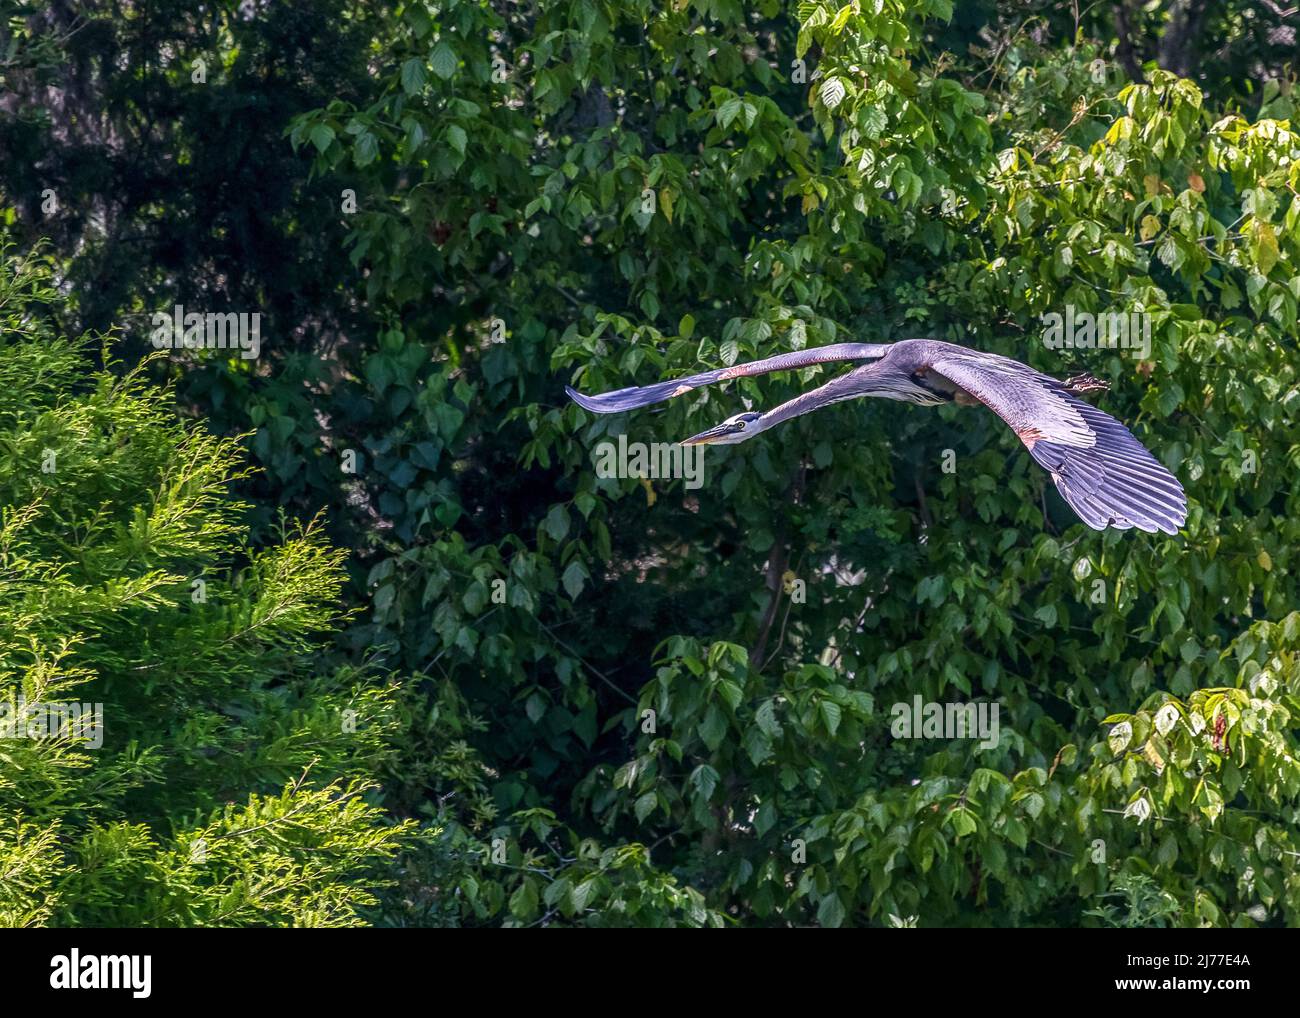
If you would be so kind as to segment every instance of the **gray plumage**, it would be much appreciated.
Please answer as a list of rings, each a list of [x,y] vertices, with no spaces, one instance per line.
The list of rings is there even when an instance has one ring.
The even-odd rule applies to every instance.
[[[1120,422],[1078,398],[1078,394],[1108,387],[1087,374],[1061,382],[1012,359],[935,340],[913,339],[890,344],[833,344],[645,386],[622,389],[587,397],[566,386],[566,393],[583,408],[596,413],[614,413],[654,404],[719,381],[837,361],[873,360],[765,413],[741,413],[690,439],[684,444],[736,444],[791,418],[843,400],[872,396],[932,406],[954,401],[962,405],[984,404],[1013,429],[1035,461],[1048,470],[1062,496],[1088,526],[1099,531],[1108,527],[1174,534],[1187,518],[1187,501],[1181,485]]]

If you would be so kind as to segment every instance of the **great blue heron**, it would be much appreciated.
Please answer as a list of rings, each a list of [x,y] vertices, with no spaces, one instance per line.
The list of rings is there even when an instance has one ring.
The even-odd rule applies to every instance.
[[[1187,518],[1187,502],[1182,486],[1118,421],[1078,398],[1078,394],[1109,387],[1088,374],[1060,381],[1009,358],[929,339],[911,339],[889,344],[831,344],[646,386],[621,389],[587,397],[566,386],[568,395],[585,409],[599,414],[620,412],[660,402],[715,382],[836,361],[873,360],[765,413],[742,412],[682,444],[739,444],[787,420],[835,402],[866,396],[884,397],[927,406],[953,402],[963,405],[984,404],[1010,426],[1037,462],[1048,470],[1062,496],[1088,526],[1100,531],[1108,527],[1174,534]]]

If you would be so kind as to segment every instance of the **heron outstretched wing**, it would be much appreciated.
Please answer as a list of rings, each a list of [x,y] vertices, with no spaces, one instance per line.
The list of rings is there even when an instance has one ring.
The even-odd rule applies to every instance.
[[[796,369],[822,363],[853,360],[863,360],[883,357],[889,348],[888,344],[843,343],[829,345],[781,354],[765,359],[644,386],[625,388],[587,397],[566,385],[566,393],[581,407],[595,413],[616,413],[650,405],[684,394],[700,387],[733,378],[753,376],[775,371]]]
[[[1061,495],[1087,525],[1098,531],[1109,527],[1175,534],[1187,518],[1186,495],[1176,478],[1118,421],[1064,390],[1062,384],[1015,361],[983,355],[950,354],[936,359],[930,367],[993,410],[1020,438],[1036,461],[1049,471]]]

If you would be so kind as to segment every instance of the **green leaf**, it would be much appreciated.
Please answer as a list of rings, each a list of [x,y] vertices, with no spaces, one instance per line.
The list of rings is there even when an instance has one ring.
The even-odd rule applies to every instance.
[[[717,110],[717,121],[720,127],[727,128],[742,111],[743,101],[738,97],[733,97],[722,104]]]
[[[329,147],[335,137],[335,133],[332,127],[324,123],[318,123],[310,129],[309,139],[319,152],[323,154]]]
[[[534,918],[537,913],[539,901],[535,883],[531,877],[525,877],[519,886],[511,896],[509,903],[510,912],[515,918],[526,921]]]
[[[776,717],[776,707],[774,699],[769,699],[762,702],[757,709],[755,716],[755,721],[760,730],[772,738],[779,738],[782,733],[782,728]]]
[[[417,58],[409,58],[402,64],[401,75],[401,83],[404,90],[408,95],[412,95],[422,90],[427,80],[424,62]]]
[[[1253,254],[1261,274],[1267,275],[1278,262],[1280,255],[1276,233],[1271,223],[1256,220],[1252,233],[1252,242]]]
[[[574,559],[566,568],[561,578],[561,583],[571,600],[576,600],[584,588],[586,581],[590,578],[586,567],[578,560]]]
[[[447,81],[456,74],[458,67],[458,60],[454,49],[445,41],[439,41],[431,52],[429,60],[429,65],[435,75]]]
[[[823,720],[830,735],[834,736],[839,726],[842,715],[842,710],[839,704],[829,700],[824,699],[819,702],[819,709]]]
[[[695,788],[701,798],[706,801],[711,798],[719,780],[718,772],[712,767],[706,764],[700,764],[692,773],[689,779],[691,786]]]
[[[543,521],[542,528],[555,542],[563,541],[570,531],[570,516],[568,507],[562,504],[553,504]]]
[[[374,161],[377,156],[378,150],[377,140],[371,132],[366,131],[358,136],[353,151],[353,157],[357,167],[363,167]]]
[[[819,96],[822,103],[829,109],[835,109],[846,96],[846,87],[843,81],[837,77],[829,77],[824,81],[819,90]]]
[[[820,926],[827,928],[837,928],[841,926],[845,917],[844,907],[837,894],[831,894],[822,898],[817,911],[817,919]]]
[[[657,805],[657,795],[653,792],[649,792],[640,796],[636,801],[634,807],[634,814],[638,822],[644,822],[649,815],[653,812]]]
[[[716,750],[721,744],[726,735],[728,728],[726,716],[716,705],[710,705],[703,721],[698,728],[699,735],[710,751]]]

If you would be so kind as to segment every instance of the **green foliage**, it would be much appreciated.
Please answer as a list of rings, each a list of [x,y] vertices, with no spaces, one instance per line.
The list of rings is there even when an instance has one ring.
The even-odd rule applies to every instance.
[[[1088,910],[1085,914],[1102,919],[1105,926],[1117,928],[1165,928],[1177,910],[1177,903],[1171,894],[1162,890],[1150,876],[1139,874],[1133,876],[1121,875],[1116,882],[1118,890],[1102,895],[1103,900],[1119,899],[1121,903],[1109,903],[1098,909]]]
[[[634,711],[606,701],[605,727],[637,736],[638,718],[653,708],[666,729],[586,773],[574,800],[609,831],[650,831],[677,847],[673,865],[754,919],[825,923],[920,914],[928,922],[1058,922],[1130,871],[1153,870],[1186,906],[1184,922],[1251,922],[1252,907],[1293,922],[1296,899],[1280,893],[1290,833],[1247,814],[1253,794],[1294,804],[1286,707],[1226,701],[1253,719],[1259,773],[1287,775],[1249,789],[1240,763],[1228,790],[1196,764],[1205,746],[1163,747],[1185,768],[1162,767],[1159,815],[1143,826],[1130,805],[1150,792],[1142,762],[1112,763],[1101,721],[1130,698],[1183,697],[1208,720],[1221,655],[1252,617],[1279,618],[1293,600],[1284,560],[1295,535],[1284,509],[1296,377],[1285,337],[1295,326],[1294,138],[1285,124],[1213,114],[1193,84],[1153,70],[1150,83],[1116,89],[1090,76],[1090,51],[1036,52],[1033,73],[1012,69],[981,90],[911,58],[941,5],[857,9],[808,3],[794,40],[776,22],[757,33],[726,11],[547,7],[512,51],[517,26],[472,3],[426,17],[413,7],[385,42],[395,83],[366,108],[337,103],[294,123],[294,143],[331,132],[316,165],[363,175],[366,194],[390,193],[352,225],[353,255],[368,267],[369,294],[420,315],[412,296],[431,283],[489,299],[461,301],[466,315],[500,318],[513,330],[505,347],[469,342],[447,368],[479,365],[452,396],[458,445],[498,403],[528,428],[518,452],[525,469],[563,470],[573,485],[539,515],[536,534],[475,548],[436,531],[370,578],[420,595],[437,624],[446,669],[508,668],[530,723],[581,740],[592,693],[557,668],[558,686],[537,685],[521,635],[555,653],[554,622],[573,616],[608,633],[607,603],[639,605],[646,558],[656,588],[690,598],[690,617],[633,608],[619,629],[670,637]],[[1069,305],[1088,313],[1135,309],[1150,316],[1154,343],[1146,359],[1102,351],[1111,402],[1186,479],[1195,506],[1185,541],[1083,533],[995,423],[851,405],[726,456],[707,498],[661,497],[643,507],[636,481],[600,481],[587,466],[585,446],[618,433],[671,438],[724,415],[738,394],[713,391],[638,420],[597,421],[526,398],[541,343],[591,391],[850,336],[886,339],[906,329],[988,346],[1069,373],[1031,334],[1042,314]],[[997,750],[912,748],[889,738],[885,709],[919,692],[928,700],[994,697],[1012,720]],[[817,57],[806,88],[793,88],[758,53]],[[375,627],[402,629],[421,612],[397,595],[376,597]],[[584,668],[595,674],[637,655],[620,634]],[[810,584],[807,606],[782,600],[776,581],[788,567]],[[793,391],[780,380],[738,385],[770,406]],[[496,577],[510,592],[500,609],[474,591]],[[599,97],[616,95],[629,113],[601,121]],[[946,447],[962,458],[956,475],[929,467]],[[1027,335],[1015,346],[994,337],[1009,324]],[[685,26],[707,24],[708,57]],[[1262,834],[1237,851],[1239,822]],[[708,646],[699,637],[724,631],[740,639]],[[502,260],[512,269],[499,283],[484,280]],[[790,861],[796,839],[807,847],[807,865]],[[556,321],[552,293],[575,306]],[[426,53],[434,74],[410,70]]]
[[[1300,153],[1282,52],[1245,4],[1218,5],[1187,35],[1182,4],[1071,10],[1054,4],[624,2],[338,4],[244,21],[230,0],[204,20],[182,4],[163,4],[155,38],[216,55],[219,89],[192,84],[187,65],[152,61],[120,74],[109,55],[140,45],[142,26],[96,19],[61,73],[116,96],[89,145],[114,174],[99,182],[36,84],[55,59],[31,20],[7,83],[21,101],[0,128],[25,156],[0,174],[26,238],[51,234],[68,265],[82,320],[142,338],[135,316],[173,303],[268,312],[265,358],[256,367],[214,356],[148,362],[220,436],[246,434],[261,475],[242,477],[234,441],[164,425],[134,371],[61,397],[79,354],[44,337],[42,370],[0,360],[6,524],[29,589],[9,603],[13,631],[42,619],[50,681],[85,667],[131,706],[117,724],[137,748],[124,774],[177,774],[120,815],[150,828],[154,857],[256,820],[218,814],[227,787],[262,811],[306,769],[334,806],[361,776],[379,781],[388,811],[420,821],[370,919],[397,925],[1299,925],[1296,642],[1297,303],[1300,297]],[[922,334],[996,351],[1062,377],[1086,369],[1112,382],[1103,400],[1186,484],[1192,513],[1178,538],[1086,530],[1001,424],[981,410],[847,402],[706,459],[705,484],[596,476],[591,452],[603,440],[674,441],[737,411],[770,407],[829,377],[825,368],[734,381],[635,415],[593,418],[563,398],[564,381],[596,392],[838,340],[886,341]],[[998,704],[998,744],[897,737],[892,707],[929,702]],[[1145,314],[1150,351],[1058,349],[1044,341],[1044,315]],[[62,516],[87,536],[27,546],[50,486],[29,466],[45,447],[60,448]],[[310,642],[340,591],[355,609],[336,654]],[[307,520],[324,509],[351,583],[316,529],[280,531],[283,506]],[[61,173],[67,212],[52,221],[36,212],[47,174]],[[30,818],[13,851],[43,859],[50,826]],[[344,739],[323,720],[355,704],[368,722]],[[210,610],[187,605],[186,579],[211,576]],[[223,494],[230,479],[249,504],[246,526]],[[253,872],[258,856],[229,855],[220,873]],[[350,914],[330,891],[308,917]],[[141,159],[159,210],[132,190]],[[228,914],[177,876],[206,917]],[[239,747],[232,759],[198,752],[213,739]],[[105,420],[139,420],[126,445]],[[329,668],[295,671],[305,649]],[[376,668],[411,676],[394,691]],[[94,605],[93,626],[66,606]]]
[[[355,669],[315,672],[305,656],[337,614],[341,553],[325,546],[317,525],[286,533],[281,544],[254,552],[242,544],[241,505],[226,494],[240,474],[238,444],[177,421],[167,398],[133,371],[122,377],[90,369],[88,342],[66,340],[42,326],[42,307],[58,299],[38,261],[8,258],[0,278],[4,338],[0,351],[0,724],[0,925],[128,926],[191,925],[351,925],[374,899],[375,865],[392,857],[409,825],[391,824],[367,797],[393,731],[393,692]],[[97,723],[86,728],[58,722],[48,711],[85,703]]]

